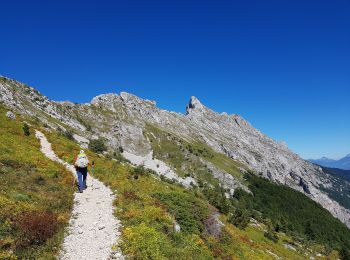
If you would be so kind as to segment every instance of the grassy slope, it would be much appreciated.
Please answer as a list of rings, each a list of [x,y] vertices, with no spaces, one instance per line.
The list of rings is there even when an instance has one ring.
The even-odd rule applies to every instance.
[[[190,143],[171,133],[162,130],[152,125],[148,125],[145,134],[150,141],[156,158],[166,162],[174,168],[178,175],[183,176],[196,176],[196,178],[210,183],[215,184],[217,181],[212,178],[210,171],[205,165],[205,161],[213,164],[217,168],[230,174],[239,180],[243,181],[242,174],[239,169],[239,167],[245,168],[244,166],[238,162],[233,160],[222,154],[216,152],[206,145],[201,143],[196,142]]]
[[[123,225],[121,247],[124,253],[139,259],[166,259],[170,258],[185,259],[212,259],[216,258],[227,259],[273,259],[273,256],[266,251],[268,250],[287,259],[305,259],[306,248],[302,247],[295,251],[287,249],[282,245],[288,241],[294,243],[292,239],[282,233],[278,234],[280,240],[276,243],[264,237],[265,226],[257,227],[249,226],[246,230],[242,230],[229,223],[226,216],[222,215],[222,220],[225,225],[222,235],[218,238],[209,235],[204,232],[203,220],[213,211],[212,207],[201,193],[197,191],[188,191],[175,184],[163,182],[147,171],[141,173],[138,179],[134,179],[134,170],[129,166],[98,156],[88,151],[88,157],[96,162],[95,176],[118,191],[116,203],[117,209],[115,213],[121,220]],[[49,140],[53,143],[53,148],[57,154],[69,162],[72,161],[79,148],[76,144],[59,135],[53,133],[48,135]],[[172,226],[175,219],[182,225],[182,232],[175,233]],[[336,259],[337,254],[333,251],[330,255],[330,259]]]
[[[71,174],[62,167],[52,162],[41,153],[39,141],[35,137],[32,127],[30,136],[24,136],[22,128],[24,120],[18,116],[16,120],[10,120],[5,116],[6,110],[0,106],[0,207],[0,258],[21,258],[32,257],[38,259],[52,259],[57,252],[63,237],[63,230],[69,219],[72,206],[72,196],[73,192],[71,188],[72,178]],[[48,219],[40,225],[36,225],[35,220]],[[58,229],[51,228],[57,225]]]

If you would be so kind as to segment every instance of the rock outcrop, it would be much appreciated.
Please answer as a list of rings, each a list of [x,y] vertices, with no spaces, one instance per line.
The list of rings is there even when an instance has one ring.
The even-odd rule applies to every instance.
[[[15,114],[11,111],[9,111],[6,113],[6,117],[12,120],[16,119],[16,118]]]

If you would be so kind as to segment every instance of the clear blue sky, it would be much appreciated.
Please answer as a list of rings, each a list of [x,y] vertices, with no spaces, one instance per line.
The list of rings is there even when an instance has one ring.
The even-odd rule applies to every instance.
[[[252,1],[248,0],[232,1],[163,1],[13,1],[1,2],[0,29],[0,73],[31,85],[54,100],[71,100],[77,102],[86,102],[99,93],[126,91],[156,101],[161,108],[183,112],[190,96],[195,95],[205,104],[214,110],[240,114],[265,133],[277,140],[285,140],[290,148],[305,158],[316,158],[324,155],[334,158],[350,153],[350,0],[317,1],[299,0]]]

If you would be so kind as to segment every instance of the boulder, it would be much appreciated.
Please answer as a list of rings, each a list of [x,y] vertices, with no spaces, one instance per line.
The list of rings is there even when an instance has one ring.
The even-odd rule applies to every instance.
[[[215,237],[219,237],[221,235],[222,229],[222,227],[225,225],[219,220],[220,214],[217,212],[213,212],[205,222],[204,221],[205,227],[205,231],[206,233]]]
[[[6,113],[6,117],[12,120],[16,119],[16,118],[15,114],[11,111],[9,111]]]

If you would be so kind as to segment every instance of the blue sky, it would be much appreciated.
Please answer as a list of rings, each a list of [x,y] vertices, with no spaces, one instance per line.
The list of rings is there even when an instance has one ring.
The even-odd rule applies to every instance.
[[[233,1],[132,1],[2,1],[0,21],[1,39],[0,73],[31,85],[54,100],[71,100],[77,102],[87,102],[94,96],[101,93],[127,91],[145,98],[156,100],[160,108],[183,112],[190,96],[195,95],[207,106],[220,112],[239,113],[255,126],[276,140],[285,140],[290,148],[305,158],[316,158],[325,155],[336,159],[350,152],[350,0],[318,1],[279,0],[253,1],[249,0]]]

